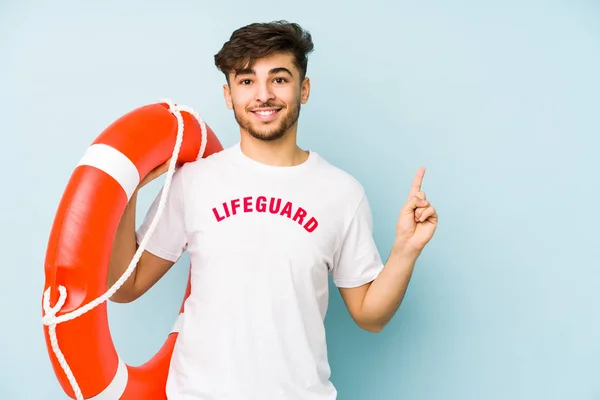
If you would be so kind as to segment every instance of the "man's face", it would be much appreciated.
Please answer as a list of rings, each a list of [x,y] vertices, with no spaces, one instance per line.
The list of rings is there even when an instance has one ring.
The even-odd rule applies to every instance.
[[[305,104],[308,99],[310,85],[308,77],[300,83],[300,74],[293,62],[293,56],[289,54],[276,54],[256,61],[253,68],[235,72],[229,73],[229,85],[224,85],[224,92],[228,108],[233,110],[236,119],[242,130],[259,140],[272,141],[279,139],[295,128],[299,116],[301,104]]]

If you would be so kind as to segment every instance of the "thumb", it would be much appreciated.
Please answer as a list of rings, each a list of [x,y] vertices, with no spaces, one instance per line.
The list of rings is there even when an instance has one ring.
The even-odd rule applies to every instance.
[[[168,159],[162,164],[158,167],[158,171],[160,171],[160,174],[164,173],[168,170],[172,157],[171,157]]]
[[[172,157],[168,159],[163,163],[153,169],[150,173],[153,177],[157,177],[167,172]]]
[[[402,213],[403,215],[410,214],[414,213],[415,209],[419,208],[420,207],[425,207],[429,204],[428,200],[425,200],[420,198],[416,196],[411,196],[405,204],[402,209]]]
[[[167,171],[172,157],[167,160],[167,161],[151,170],[141,181],[139,186],[142,187],[151,182],[163,174]]]

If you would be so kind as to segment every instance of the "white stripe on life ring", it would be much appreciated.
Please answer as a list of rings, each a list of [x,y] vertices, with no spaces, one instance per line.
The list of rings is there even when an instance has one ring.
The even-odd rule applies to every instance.
[[[100,393],[93,397],[87,399],[89,400],[113,400],[121,398],[121,397],[125,391],[128,381],[128,372],[127,367],[119,356],[118,363],[118,367],[115,375],[113,379],[109,385]]]
[[[118,367],[115,376],[109,385],[100,393],[93,397],[86,399],[89,400],[112,400],[120,398],[125,391],[128,381],[128,372],[127,367],[121,358],[119,356],[118,363]],[[170,333],[179,333],[182,329],[184,313],[180,313],[177,318],[173,327]]]
[[[78,166],[85,165],[97,168],[105,172],[118,182],[125,192],[129,200],[140,182],[140,178],[138,170],[131,160],[121,152],[114,148],[104,144],[93,144],[88,149],[78,164]]]

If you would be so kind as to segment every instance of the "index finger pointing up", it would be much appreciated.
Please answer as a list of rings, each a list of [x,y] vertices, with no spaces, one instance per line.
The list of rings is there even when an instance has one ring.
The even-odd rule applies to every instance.
[[[421,191],[421,187],[423,179],[425,172],[425,167],[420,167],[417,172],[413,180],[410,192],[409,197],[415,196],[417,193]]]

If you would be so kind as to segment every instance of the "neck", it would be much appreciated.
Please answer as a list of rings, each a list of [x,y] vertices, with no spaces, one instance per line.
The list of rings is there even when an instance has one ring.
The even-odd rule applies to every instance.
[[[260,163],[272,166],[293,166],[301,164],[307,160],[309,155],[307,151],[303,150],[297,146],[295,132],[287,132],[282,138],[272,141],[265,141],[257,139],[252,136],[245,131],[241,131],[240,146],[243,153],[248,157]]]

